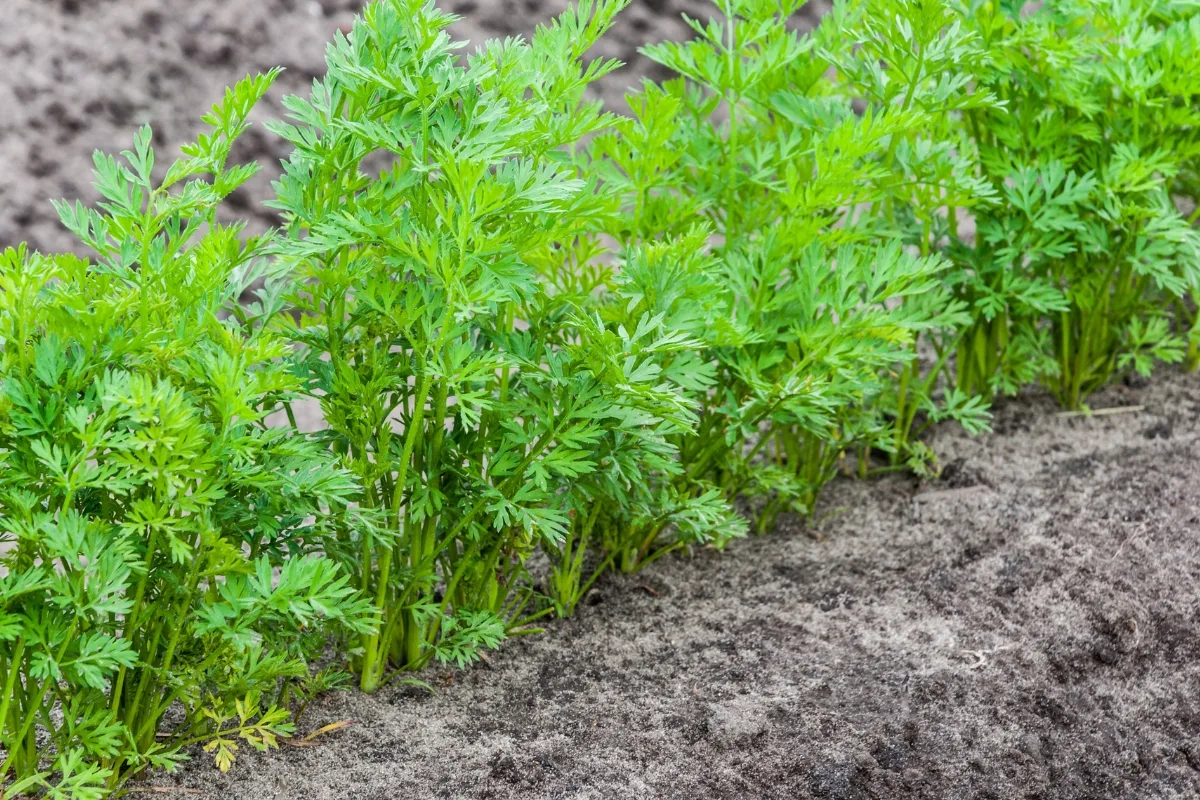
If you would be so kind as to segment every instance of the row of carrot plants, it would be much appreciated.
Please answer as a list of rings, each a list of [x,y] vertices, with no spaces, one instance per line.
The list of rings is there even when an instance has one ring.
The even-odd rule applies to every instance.
[[[832,477],[939,469],[923,434],[937,422],[985,432],[993,399],[1039,382],[1072,410],[1105,383],[1164,361],[1200,365],[1200,238],[1194,200],[1200,193],[1200,18],[1193,5],[1165,0],[1050,0],[1029,8],[1004,0],[855,0],[838,4],[810,34],[789,25],[799,0],[723,0],[690,41],[653,44],[643,51],[677,77],[633,89],[620,116],[589,99],[588,86],[620,65],[585,56],[616,20],[626,0],[584,0],[526,40],[491,41],[467,56],[446,31],[454,19],[423,0],[378,0],[328,46],[328,74],[267,128],[293,146],[275,189],[281,229],[259,237],[219,221],[218,208],[258,167],[228,163],[232,146],[277,73],[244,79],[203,119],[208,129],[163,171],[144,127],[121,158],[96,155],[97,206],[57,206],[92,258],[9,250],[0,257],[0,722],[4,797],[108,798],[145,768],[171,768],[198,746],[227,769],[240,746],[267,748],[294,731],[292,718],[314,694],[354,682],[368,693],[435,661],[466,665],[507,637],[537,632],[540,619],[569,615],[600,575],[771,528],[781,513],[810,515]],[[299,431],[295,405],[319,402],[324,423],[316,434]]]

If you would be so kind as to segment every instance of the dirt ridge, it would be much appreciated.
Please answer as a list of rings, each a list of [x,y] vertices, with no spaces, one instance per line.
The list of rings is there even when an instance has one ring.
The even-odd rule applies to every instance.
[[[935,432],[934,443],[948,464],[942,481],[923,485],[910,478],[834,482],[823,503],[824,522],[815,532],[792,520],[772,535],[735,543],[727,553],[663,560],[639,575],[605,580],[573,619],[552,623],[546,635],[513,641],[474,670],[428,672],[438,696],[406,686],[371,697],[342,692],[320,699],[300,724],[306,730],[346,717],[357,724],[313,748],[244,755],[228,775],[220,777],[199,758],[181,776],[164,779],[201,790],[204,798],[612,798],[776,798],[825,800],[1190,798],[1200,796],[1200,546],[1200,377],[1166,374],[1147,387],[1116,387],[1095,398],[1094,408],[1144,403],[1142,412],[1061,420],[1046,396],[1027,396],[998,409],[995,433],[974,439],[948,429]]]

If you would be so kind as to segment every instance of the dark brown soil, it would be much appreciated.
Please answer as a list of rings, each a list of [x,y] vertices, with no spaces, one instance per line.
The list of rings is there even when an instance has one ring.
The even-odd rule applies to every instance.
[[[725,553],[662,561],[640,575],[604,581],[573,620],[552,623],[546,635],[512,641],[475,670],[428,672],[438,694],[400,686],[371,697],[339,692],[316,701],[300,724],[305,731],[345,718],[354,726],[319,738],[316,746],[257,754],[245,748],[228,776],[217,773],[203,754],[178,776],[151,776],[154,788],[192,787],[211,800],[446,798],[944,798],[948,799],[1200,798],[1200,377],[1165,374],[1149,386],[1119,386],[1094,399],[1095,408],[1144,405],[1142,410],[1095,418],[1061,418],[1040,395],[1013,401],[998,411],[995,434],[974,439],[943,429],[932,437],[947,466],[942,480],[925,486],[909,478],[835,483],[824,500],[815,530],[793,521],[775,535],[737,543]],[[283,63],[290,71],[264,111],[275,114],[282,91],[297,91],[321,70],[321,43],[351,16],[356,0],[6,0],[0,36],[0,246],[25,239],[44,249],[68,247],[45,197],[91,197],[86,172],[90,150],[124,148],[139,121],[152,121],[167,151],[192,134],[201,109],[242,73]],[[460,0],[462,36],[528,31],[561,1]],[[637,0],[607,55],[629,55],[633,43],[683,32],[676,13],[694,0]],[[264,134],[254,133],[241,155],[270,162],[283,154]],[[613,99],[645,65],[637,62],[603,87]],[[256,205],[264,180],[234,210],[269,224]]]

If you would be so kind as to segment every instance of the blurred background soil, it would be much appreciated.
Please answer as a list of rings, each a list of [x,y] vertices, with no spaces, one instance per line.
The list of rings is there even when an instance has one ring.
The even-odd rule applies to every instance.
[[[79,250],[60,223],[49,199],[95,200],[90,170],[94,150],[116,153],[129,147],[136,127],[149,122],[153,127],[162,169],[200,129],[199,117],[220,97],[224,88],[246,75],[283,65],[286,71],[256,116],[281,118],[281,97],[306,91],[312,80],[324,74],[324,45],[339,27],[347,31],[362,0],[0,0],[4,21],[0,28],[0,249],[23,242],[43,251]],[[636,49],[649,42],[685,38],[691,33],[680,14],[707,19],[713,7],[704,0],[633,0],[595,55],[621,59],[627,65],[596,88],[615,111],[624,108],[623,93],[643,76],[662,77]],[[491,36],[528,35],[566,7],[566,0],[446,0],[441,7],[463,18],[453,29],[458,38],[478,43]],[[259,161],[265,169],[253,183],[232,197],[225,216],[250,220],[257,231],[273,223],[273,213],[261,206],[287,148],[264,131],[254,127],[241,139],[236,158]],[[827,0],[815,0],[806,17],[816,19]]]

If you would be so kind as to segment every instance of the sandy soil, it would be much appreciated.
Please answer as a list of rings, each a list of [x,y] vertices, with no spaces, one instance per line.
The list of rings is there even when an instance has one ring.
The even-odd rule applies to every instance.
[[[341,692],[318,700],[300,724],[304,732],[346,718],[355,725],[319,740],[318,747],[244,756],[227,776],[216,774],[201,756],[179,776],[155,776],[153,785],[197,788],[210,800],[442,798],[818,798],[825,800],[1190,798],[1200,796],[1200,546],[1200,377],[1165,375],[1147,387],[1117,387],[1096,398],[1094,408],[1144,405],[1143,410],[1090,418],[1061,418],[1045,396],[1024,397],[998,410],[995,434],[972,440],[948,429],[933,434],[947,464],[942,481],[923,486],[910,478],[835,483],[822,504],[823,522],[813,531],[794,521],[775,534],[738,543],[726,552],[660,562],[640,575],[604,581],[574,619],[554,623],[544,636],[510,642],[485,665],[463,672],[430,670],[438,695],[402,686],[371,697]]]
[[[995,434],[971,440],[949,429],[933,434],[947,467],[942,481],[924,486],[909,478],[834,484],[815,530],[792,521],[774,535],[739,543],[726,553],[663,561],[639,576],[604,581],[574,619],[554,624],[544,636],[513,641],[472,671],[430,670],[438,695],[400,686],[372,697],[336,692],[314,703],[300,725],[306,731],[346,718],[355,726],[319,739],[316,747],[242,756],[228,776],[219,775],[202,754],[179,776],[151,776],[152,787],[192,787],[213,800],[445,798],[1047,798],[1180,798],[1200,796],[1200,588],[1200,377],[1165,375],[1148,386],[1119,386],[1096,398],[1095,407],[1145,405],[1140,411],[1090,419],[1057,417],[1047,399],[1034,394],[1000,408]],[[86,170],[91,149],[125,147],[136,124],[152,121],[167,152],[193,133],[200,110],[241,74],[283,63],[289,71],[265,110],[321,72],[322,41],[351,17],[358,0],[5,0],[0,37],[0,247],[24,239],[44,249],[70,247],[45,197],[91,197]],[[558,8],[560,0],[459,0],[460,36],[525,32]],[[684,31],[676,16],[694,0],[637,0],[604,54],[629,57],[635,44]],[[248,137],[242,156],[271,162],[283,152],[257,131]],[[256,207],[265,179],[242,196],[237,212],[269,225]],[[637,61],[602,87],[614,99],[646,64]]]

